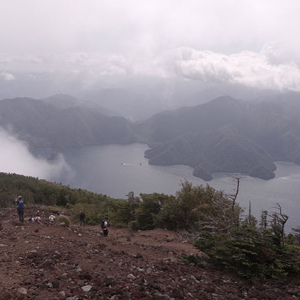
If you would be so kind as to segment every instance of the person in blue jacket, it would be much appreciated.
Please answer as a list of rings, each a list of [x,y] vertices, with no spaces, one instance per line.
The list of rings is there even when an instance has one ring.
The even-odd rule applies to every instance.
[[[22,197],[23,196],[18,196],[17,201],[17,209],[20,222],[24,223],[24,201]]]

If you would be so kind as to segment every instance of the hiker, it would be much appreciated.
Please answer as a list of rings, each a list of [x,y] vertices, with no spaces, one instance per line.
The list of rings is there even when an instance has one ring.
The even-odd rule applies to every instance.
[[[50,223],[50,225],[53,225],[56,218],[52,213],[49,217]]]
[[[20,222],[24,223],[24,201],[22,197],[23,196],[18,196],[17,201],[16,199],[17,205],[17,209]]]
[[[107,218],[103,218],[105,219],[101,221],[101,226],[103,233],[105,237],[108,236],[108,228],[110,225],[108,221],[107,222]]]
[[[85,213],[81,211],[80,212],[79,216],[80,220],[80,226],[85,226]]]
[[[36,215],[34,221],[40,224],[41,224],[40,210],[39,212],[39,209],[36,213]]]
[[[32,214],[28,219],[29,222],[34,222],[34,218]]]

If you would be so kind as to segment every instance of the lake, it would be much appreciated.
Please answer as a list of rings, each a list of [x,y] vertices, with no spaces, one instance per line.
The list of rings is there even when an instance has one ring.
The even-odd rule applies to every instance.
[[[80,149],[68,149],[63,152],[66,161],[73,170],[68,176],[54,180],[72,188],[81,188],[97,193],[105,194],[113,198],[125,198],[132,190],[137,197],[140,193],[156,193],[174,194],[181,189],[181,182],[187,180],[195,185],[206,185],[207,183],[216,189],[230,194],[234,193],[236,186],[235,176],[240,177],[240,189],[237,201],[245,209],[245,213],[248,213],[249,202],[251,202],[252,214],[259,219],[262,209],[271,212],[278,211],[276,203],[280,204],[283,212],[290,217],[286,225],[287,230],[300,226],[300,219],[297,214],[300,209],[300,166],[290,163],[280,162],[276,163],[277,168],[274,179],[264,180],[238,174],[230,174],[220,173],[214,174],[214,180],[206,182],[192,175],[192,168],[185,166],[154,166],[148,164],[148,160],[144,158],[144,151],[149,147],[144,144],[132,144],[130,145],[112,145],[85,147]]]

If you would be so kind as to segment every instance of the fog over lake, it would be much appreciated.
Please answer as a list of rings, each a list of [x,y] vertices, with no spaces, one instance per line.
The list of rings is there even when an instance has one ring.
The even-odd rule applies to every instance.
[[[68,149],[63,153],[66,161],[71,167],[73,172],[68,176],[55,180],[73,188],[80,188],[107,195],[114,198],[127,198],[126,195],[132,190],[137,197],[140,193],[156,193],[174,194],[181,189],[181,182],[186,180],[196,185],[206,185],[207,183],[218,190],[222,190],[226,193],[230,194],[235,192],[236,186],[236,181],[235,176],[240,177],[240,191],[237,199],[240,205],[245,208],[245,213],[248,213],[249,203],[251,201],[252,214],[258,219],[262,210],[268,210],[269,212],[278,211],[276,203],[280,204],[284,213],[290,216],[286,225],[287,230],[300,226],[300,219],[297,214],[300,210],[300,166],[291,163],[279,162],[276,163],[277,169],[275,178],[271,180],[263,180],[239,174],[214,174],[214,178],[211,182],[206,182],[192,175],[192,168],[185,166],[154,166],[148,164],[148,160],[144,158],[144,151],[149,147],[144,144],[132,144],[130,145],[112,145],[85,147],[81,149]]]

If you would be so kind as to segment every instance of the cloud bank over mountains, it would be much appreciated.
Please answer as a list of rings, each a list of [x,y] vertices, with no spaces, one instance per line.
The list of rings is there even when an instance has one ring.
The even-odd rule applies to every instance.
[[[0,12],[0,38],[1,42],[0,65],[0,81],[17,81],[19,72],[34,73],[59,73],[65,76],[74,76],[90,82],[95,81],[102,76],[123,76],[140,75],[165,77],[175,77],[206,82],[236,84],[267,89],[299,91],[300,40],[298,32],[300,21],[298,14],[300,7],[300,1],[267,0],[259,2],[234,0],[230,1],[192,0],[187,4],[177,0],[155,0],[139,2],[131,0],[100,1],[94,0],[83,1],[79,0],[27,1],[6,1]]]
[[[102,76],[123,76],[138,75],[155,76],[167,78],[172,77],[194,80],[211,83],[240,84],[246,86],[257,88],[283,91],[287,90],[300,91],[300,69],[298,64],[294,61],[288,59],[282,55],[280,48],[276,48],[272,45],[266,45],[260,52],[246,51],[233,54],[226,54],[218,53],[206,50],[202,51],[187,47],[178,48],[167,52],[160,56],[146,62],[132,63],[130,59],[122,55],[95,53],[71,53],[60,55],[38,55],[27,57],[8,57],[4,60],[11,62],[6,64],[9,70],[10,65],[18,64],[22,64],[24,69],[30,70],[34,72],[40,72],[42,71],[51,73],[56,72],[70,76],[80,77],[84,80],[88,80],[92,81]],[[18,75],[7,71],[0,72],[0,80],[10,81],[16,79]]]
[[[62,155],[60,155],[53,161],[48,161],[42,158],[38,158],[33,156],[28,149],[26,143],[19,140],[0,128],[0,143],[2,146],[0,149],[0,164],[1,172],[14,173],[41,178],[49,180],[52,180],[62,175],[72,177],[72,171],[69,165],[65,161]]]
[[[189,48],[177,49],[173,65],[175,74],[188,79],[210,82],[234,84],[239,84],[250,87],[283,91],[285,90],[300,91],[300,70],[298,65],[292,61],[281,61],[281,56],[276,56],[276,52],[265,51],[267,47],[258,53],[250,51],[244,51],[237,54],[226,55],[209,51],[199,51]]]

